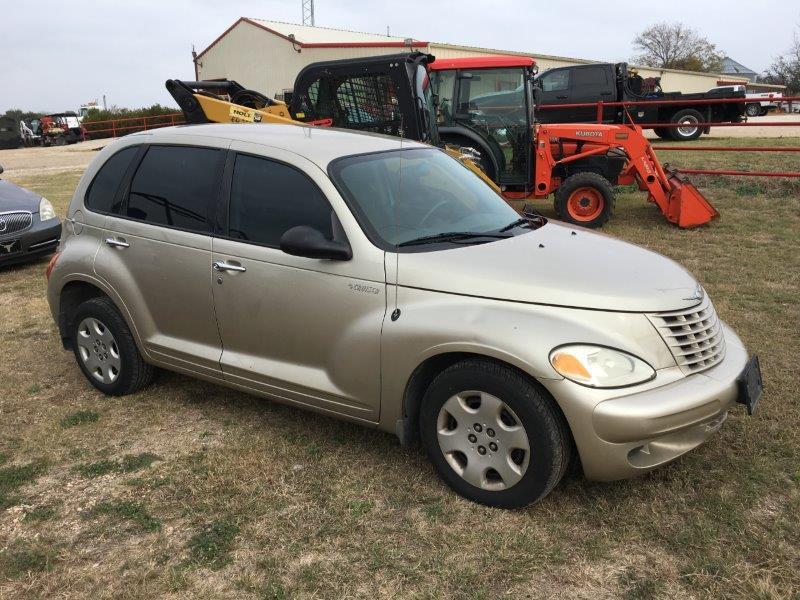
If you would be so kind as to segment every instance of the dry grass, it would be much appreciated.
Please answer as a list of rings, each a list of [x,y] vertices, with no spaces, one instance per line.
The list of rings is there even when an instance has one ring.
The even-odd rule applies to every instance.
[[[70,354],[61,350],[44,296],[43,262],[0,271],[0,391],[0,597],[368,597],[383,596],[491,598],[504,597],[788,597],[800,594],[800,439],[798,309],[800,294],[800,190],[796,182],[704,178],[699,184],[723,215],[713,226],[687,232],[671,227],[635,192],[622,193],[609,232],[662,252],[688,266],[709,290],[721,314],[761,358],[767,387],[758,416],[750,419],[737,409],[716,439],[678,462],[638,480],[607,484],[590,484],[573,472],[543,503],[520,511],[494,510],[468,503],[445,489],[419,451],[403,451],[392,436],[309,414],[166,372],[146,391],[127,398],[104,398],[84,381]],[[62,215],[79,174],[67,173],[21,177],[17,180],[52,199]],[[673,157],[682,164],[738,167],[744,159],[734,154],[697,154]],[[776,166],[800,170],[799,156],[755,156]]]

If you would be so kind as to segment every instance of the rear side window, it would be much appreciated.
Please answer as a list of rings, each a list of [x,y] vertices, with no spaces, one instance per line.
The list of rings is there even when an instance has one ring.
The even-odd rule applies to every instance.
[[[120,208],[119,203],[115,203],[115,198],[120,184],[131,162],[139,150],[139,146],[132,146],[124,149],[111,156],[103,165],[95,176],[85,196],[85,206],[90,210],[102,213],[117,213]]]
[[[607,82],[607,69],[600,67],[583,67],[574,70],[573,79],[573,87],[584,86],[606,86]]]
[[[235,161],[229,207],[229,237],[277,248],[284,233],[293,227],[303,225],[312,227],[322,232],[328,239],[332,239],[332,210],[323,194],[309,178],[298,170],[278,162],[246,155],[238,155]]]
[[[177,146],[151,146],[132,179],[126,213],[129,218],[159,225],[207,234],[212,230],[209,214],[218,194],[220,169],[224,152],[217,149]]]

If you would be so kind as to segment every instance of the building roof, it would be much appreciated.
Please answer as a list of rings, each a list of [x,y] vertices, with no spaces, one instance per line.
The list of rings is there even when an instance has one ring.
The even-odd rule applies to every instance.
[[[757,75],[756,72],[729,57],[723,57],[722,63],[721,74],[734,74],[746,77],[752,75]]]
[[[330,28],[301,25],[283,22],[241,17],[207,47],[198,54],[198,59],[213,47],[233,29],[241,23],[245,22],[292,42],[301,48],[335,48],[358,47],[386,47],[409,48],[405,38]],[[414,48],[422,48],[427,47],[429,43],[425,41],[413,40],[410,46]]]
[[[186,125],[154,129],[129,135],[123,139],[130,140],[143,135],[155,143],[160,138],[168,138],[174,136],[244,141],[291,152],[310,160],[324,170],[331,161],[344,156],[373,152],[395,150],[402,148],[423,148],[430,147],[420,143],[390,136],[325,127],[277,124],[212,124]]]

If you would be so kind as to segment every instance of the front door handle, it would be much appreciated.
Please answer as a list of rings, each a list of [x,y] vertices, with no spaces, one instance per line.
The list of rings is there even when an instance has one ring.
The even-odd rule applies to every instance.
[[[245,272],[246,268],[243,266],[222,261],[214,261],[213,266],[214,270],[219,271],[228,271]]]
[[[127,248],[131,245],[123,240],[116,239],[111,237],[104,240],[106,244],[111,247],[123,248]]]

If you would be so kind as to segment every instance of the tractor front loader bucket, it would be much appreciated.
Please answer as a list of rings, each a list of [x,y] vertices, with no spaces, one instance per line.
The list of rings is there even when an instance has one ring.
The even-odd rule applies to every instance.
[[[665,164],[664,171],[671,188],[669,192],[667,209],[665,215],[669,221],[675,223],[681,228],[690,228],[705,224],[719,216],[718,212],[686,177],[678,172],[675,168]]]

